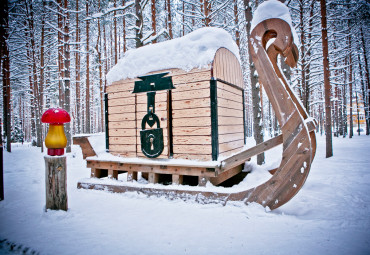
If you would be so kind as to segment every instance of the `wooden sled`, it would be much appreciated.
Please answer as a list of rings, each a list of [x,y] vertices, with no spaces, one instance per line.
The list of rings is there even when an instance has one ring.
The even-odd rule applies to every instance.
[[[182,176],[196,176],[199,180],[199,186],[204,186],[207,181],[217,185],[242,171],[244,163],[252,157],[283,143],[283,152],[281,164],[273,173],[272,177],[266,182],[252,189],[233,193],[223,193],[185,189],[180,187],[176,189],[168,189],[164,186],[159,188],[132,185],[122,183],[118,184],[99,182],[88,180],[78,182],[78,188],[103,190],[114,192],[136,192],[152,196],[164,196],[168,198],[179,198],[185,200],[192,199],[202,203],[225,203],[229,201],[243,201],[247,203],[255,202],[271,209],[275,209],[289,201],[302,187],[309,173],[312,161],[315,155],[316,147],[315,129],[316,125],[315,120],[311,119],[294,94],[291,90],[277,64],[277,56],[281,54],[289,66],[294,67],[298,59],[298,50],[294,44],[290,27],[285,21],[278,19],[268,19],[258,24],[251,33],[251,39],[249,43],[250,53],[254,62],[259,75],[259,79],[265,90],[274,110],[282,131],[281,135],[219,161],[207,164],[194,164],[194,161],[182,161],[159,159],[149,159],[143,162],[128,159],[102,160],[95,158],[87,158],[87,167],[91,168],[91,177],[101,178],[106,176],[113,179],[117,179],[118,174],[122,172],[128,172],[128,180],[133,180],[137,178],[137,173],[141,172],[146,175],[150,183],[156,183],[161,174],[171,175],[172,183],[182,184]],[[74,144],[80,144],[83,150],[84,157],[93,155],[94,153],[86,137],[75,137]],[[276,39],[266,51],[266,44],[272,37]]]

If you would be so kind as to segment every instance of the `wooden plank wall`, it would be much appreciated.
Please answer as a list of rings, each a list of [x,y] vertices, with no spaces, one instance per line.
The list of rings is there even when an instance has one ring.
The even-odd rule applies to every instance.
[[[136,157],[136,107],[136,97],[132,93],[134,86],[134,80],[128,81],[118,81],[107,87],[108,99],[108,112],[109,144],[109,151],[113,154],[128,157]]]
[[[243,148],[244,144],[243,104],[243,91],[237,88],[224,83],[217,80],[218,111],[218,122],[219,144],[219,156],[222,157],[231,155],[239,151]]]
[[[170,71],[175,88],[172,92],[173,124],[173,157],[176,158],[206,160],[211,160],[211,129],[209,80],[211,79],[210,68],[204,69],[197,69],[187,72],[177,69],[159,71],[162,72]],[[116,81],[107,88],[108,97],[109,141],[110,144],[109,149],[112,154],[128,157],[145,157],[141,151],[140,132],[142,119],[146,113],[147,109],[147,97],[146,93],[138,94],[132,94],[135,79]],[[169,153],[168,120],[169,120],[168,111],[169,104],[168,95],[168,91],[158,91],[156,95],[155,111],[161,122],[161,128],[163,128],[165,149],[158,158],[169,158]]]
[[[211,78],[210,69],[201,71],[189,73],[179,79],[175,75],[173,79],[176,89],[172,90],[173,126],[173,146],[174,158],[202,160],[212,160],[211,127],[210,96],[210,80]]]

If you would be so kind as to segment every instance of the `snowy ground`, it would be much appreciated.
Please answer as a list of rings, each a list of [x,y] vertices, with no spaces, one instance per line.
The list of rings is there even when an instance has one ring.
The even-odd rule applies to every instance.
[[[300,192],[288,203],[275,211],[269,212],[259,205],[253,204],[246,206],[241,203],[230,203],[225,206],[217,205],[204,205],[178,200],[169,201],[162,198],[149,198],[134,193],[114,194],[101,191],[79,190],[75,187],[78,180],[89,176],[89,170],[85,167],[79,147],[73,147],[73,152],[68,155],[68,183],[69,211],[44,211],[45,197],[44,159],[39,149],[24,145],[13,145],[13,153],[4,153],[5,189],[5,200],[0,202],[0,254],[7,254],[11,243],[17,245],[22,252],[28,247],[28,253],[35,251],[41,254],[337,254],[370,254],[370,138],[363,135],[352,139],[334,138],[334,157],[325,160],[324,137],[318,137],[318,151],[306,183]],[[274,155],[267,158],[268,162],[277,160]]]

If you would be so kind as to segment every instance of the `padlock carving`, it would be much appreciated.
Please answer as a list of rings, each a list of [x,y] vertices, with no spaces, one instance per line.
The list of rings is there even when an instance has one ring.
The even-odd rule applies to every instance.
[[[161,73],[157,74],[149,75],[146,76],[138,77],[142,81],[135,81],[134,91],[131,93],[138,93],[147,92],[147,113],[144,117],[142,121],[142,130],[140,131],[141,145],[141,149],[144,155],[150,158],[155,158],[159,156],[163,151],[164,147],[163,136],[163,131],[160,127],[160,122],[158,117],[155,113],[155,99],[156,91],[170,90],[175,88],[172,83],[172,79],[170,76],[164,77],[169,73]],[[157,128],[149,129],[145,129],[146,125],[153,127],[157,122]]]
[[[152,113],[147,113],[144,117],[142,121],[142,130],[140,131],[141,143],[141,149],[144,155],[150,158],[155,158],[159,156],[163,151],[164,147],[163,136],[163,130],[164,129],[160,128],[160,124],[159,119],[156,114]],[[157,128],[151,129],[145,129],[145,127],[148,122],[150,122],[150,124],[154,123],[153,126],[156,122],[157,124]]]

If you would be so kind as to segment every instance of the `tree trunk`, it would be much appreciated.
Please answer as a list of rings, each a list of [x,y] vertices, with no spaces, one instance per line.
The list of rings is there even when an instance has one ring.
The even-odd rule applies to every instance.
[[[343,101],[342,99],[343,105],[342,109],[343,115],[343,138],[345,138],[347,134],[348,126],[347,106],[347,83],[346,85],[347,77],[347,73],[345,70],[344,75],[344,81],[345,81],[343,85],[342,91],[342,95]],[[347,58],[345,58],[345,66],[347,66]]]
[[[125,9],[123,12],[123,28],[122,26],[123,32],[123,51],[125,54],[126,50],[126,21],[125,17],[124,13],[125,15]],[[123,0],[123,7],[125,4],[125,0]],[[104,37],[105,39],[105,36]]]
[[[9,36],[8,31],[8,1],[1,1],[0,12],[0,47],[1,57],[0,61],[1,61],[2,72],[3,94],[3,112],[4,134],[6,138],[6,150],[11,153],[11,112],[10,99],[11,95],[10,84],[10,67],[9,50],[7,42]],[[1,131],[0,135],[2,135]]]
[[[68,4],[68,0],[64,0],[64,10],[66,10],[64,14],[65,15],[64,32],[64,68],[65,66],[64,73],[64,86],[65,92],[64,90],[65,97],[64,108],[69,114],[70,112],[70,53],[69,38],[70,40],[69,31],[69,19]],[[66,151],[67,153],[71,152],[72,135],[71,132],[71,124],[70,122],[65,124],[65,131],[67,139],[67,144]]]
[[[367,102],[369,108],[370,103],[370,91],[369,72],[367,56],[367,53],[366,46],[362,29],[362,27],[360,27],[361,40],[362,44],[364,60],[365,64],[365,72],[367,87],[368,88],[367,101]],[[367,123],[370,124],[370,108],[365,109],[366,112],[367,110]],[[369,129],[368,127],[366,134],[367,135],[369,135]]]
[[[300,17],[301,45],[301,52],[303,56],[302,55],[301,62],[301,86],[302,84],[301,91],[301,97],[303,104],[303,105],[306,109],[307,112],[309,112],[308,105],[309,88],[306,79],[306,71],[307,73],[306,60],[306,51],[305,46],[306,48],[306,41],[304,27],[304,1],[300,0]]]
[[[135,34],[136,48],[143,46],[142,40],[143,36],[142,31],[143,33],[143,18],[142,11],[140,3],[142,1],[138,0],[135,0],[135,7],[136,19],[135,23],[136,27],[135,30]]]
[[[359,109],[358,98],[358,94],[356,90],[356,96],[355,100],[356,98],[356,102],[357,118],[357,128],[358,126],[357,130],[359,137],[360,135],[360,114]]]
[[[85,99],[86,97],[85,104],[85,114],[86,118],[85,125],[85,132],[87,133],[91,133],[90,120],[90,71],[89,60],[90,62],[89,55],[89,34],[90,30],[89,25],[89,20],[86,20],[86,92]],[[86,16],[90,15],[89,14],[89,4],[90,3],[86,2]]]
[[[203,6],[204,12],[204,17],[205,15],[204,23],[206,27],[209,27],[211,22],[210,14],[211,12],[211,2],[210,4],[209,0],[203,0],[204,2],[204,8]]]
[[[46,17],[42,16],[41,38],[40,53],[40,82],[39,86],[40,108],[39,110],[40,114],[39,116],[42,116],[44,104],[44,77],[45,59],[44,55],[45,29],[45,18]],[[41,142],[41,152],[43,152],[43,140],[42,123],[40,123],[40,132],[39,132],[41,136],[40,138]],[[45,0],[42,1],[43,7],[43,14],[45,11]]]
[[[331,95],[330,74],[329,65],[328,42],[327,32],[326,5],[326,0],[320,0],[321,8],[322,38],[323,60],[324,76],[325,98],[325,112],[326,116],[325,121],[326,145],[326,158],[333,156],[332,138],[331,117],[331,101],[330,103]]]
[[[33,14],[34,14],[33,6],[32,2],[28,3],[30,4],[26,3],[26,8],[28,28],[28,32],[30,43],[30,47],[29,51],[30,55],[31,76],[30,78],[32,81],[32,90],[34,101],[34,115],[35,119],[34,119],[36,135],[36,147],[42,147],[43,142],[42,139],[42,132],[41,113],[42,107],[41,103],[42,99],[42,95],[39,90],[38,75],[37,64],[38,62],[36,50],[37,46],[36,45],[35,31]]]
[[[101,47],[101,34],[100,19],[98,19],[98,36],[96,46],[95,48],[98,55],[99,76],[99,80],[100,98],[100,119],[99,124],[100,122],[99,128],[99,132],[102,132],[104,129],[104,105],[103,86],[103,79],[102,66]],[[99,0],[98,3],[99,7],[99,11],[101,11],[101,1]]]
[[[81,131],[81,117],[80,119],[81,114],[80,109],[81,105],[80,90],[81,81],[81,77],[80,72],[81,74],[80,67],[80,44],[79,46],[80,41],[80,37],[79,18],[79,0],[76,0],[76,25],[75,29],[76,31],[76,35],[75,42],[76,40],[75,63],[75,91],[76,111],[76,118],[75,120],[77,125],[76,129],[76,133],[80,133]]]
[[[262,143],[264,139],[263,135],[262,118],[260,91],[260,86],[258,83],[258,77],[255,75],[256,71],[254,64],[252,60],[250,49],[249,50],[250,75],[252,92],[253,116],[253,127],[254,137],[257,144]],[[247,36],[247,40],[250,41],[250,32],[252,17],[252,9],[249,4],[249,0],[244,0],[246,22]],[[262,153],[257,156],[257,164],[262,165],[265,160],[264,153]]]
[[[172,40],[173,38],[172,23],[171,5],[171,1],[169,0],[167,0],[167,5],[168,23],[169,35]]]
[[[116,11],[114,11],[114,65],[116,65],[118,61],[118,55],[117,48],[118,50],[117,37],[117,24]],[[115,9],[117,7],[116,4],[116,0],[114,0],[114,5]],[[99,4],[100,6],[100,2],[99,0]],[[99,23],[99,20],[98,21]]]
[[[156,0],[151,0],[151,12],[152,24],[152,28],[153,34],[151,35],[155,36],[156,34],[156,8],[155,4]],[[157,41],[156,39],[152,41],[152,43],[156,43]]]
[[[61,14],[62,10],[61,5],[62,7],[62,0],[57,0],[58,10],[58,47],[58,66],[59,86],[59,107],[63,108],[64,106],[64,92],[63,88],[64,72],[63,73],[64,67],[64,63],[63,59],[64,51],[63,47],[64,45],[61,31],[63,31],[63,18]]]
[[[353,91],[353,72],[352,53],[352,47],[351,42],[352,44],[351,27],[351,21],[352,20],[348,19],[348,41],[349,69],[349,82],[350,110],[350,123],[349,138],[352,138],[353,136]],[[347,4],[348,11],[349,9],[349,0],[347,0],[348,6]]]
[[[360,54],[358,54],[358,60],[360,73],[361,81],[361,88],[363,100],[364,108],[365,119],[366,129],[366,135],[369,135],[369,113],[368,111],[369,107],[369,103],[367,100],[365,89],[365,84],[362,70],[362,66],[360,56]]]
[[[235,30],[236,43],[239,49],[240,45],[240,39],[239,26],[238,9],[238,4],[237,6],[238,0],[234,0],[234,14],[235,20],[236,32]]]

